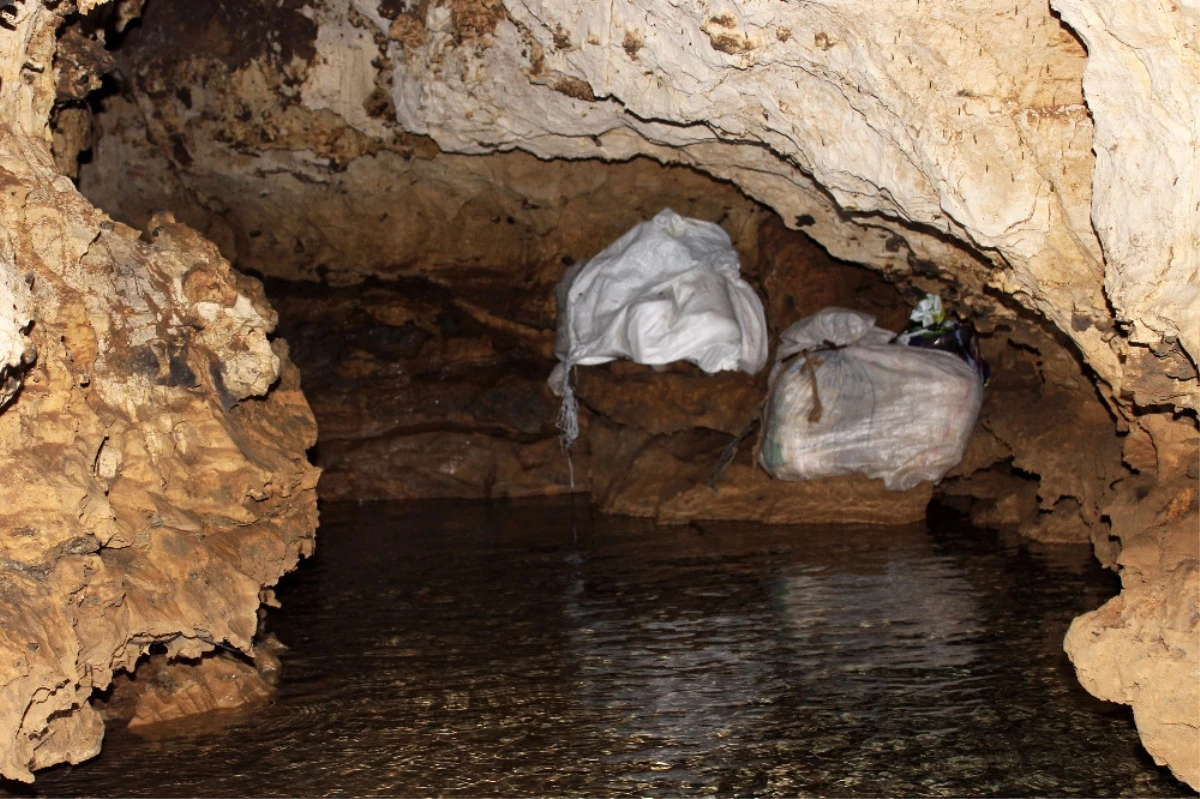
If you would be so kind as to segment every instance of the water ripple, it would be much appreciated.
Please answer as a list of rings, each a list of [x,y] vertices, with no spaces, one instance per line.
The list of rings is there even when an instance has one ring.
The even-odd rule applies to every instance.
[[[214,734],[181,727],[151,742],[112,728],[103,754],[91,763],[48,771],[36,785],[41,795],[216,796],[820,795],[1137,796],[1190,795],[1141,752],[1128,712],[1090,699],[1074,681],[1060,641],[1072,616],[1102,603],[1115,589],[1112,577],[1094,568],[1086,550],[1047,549],[962,527],[827,529],[719,524],[657,529],[639,521],[592,518],[582,504],[547,501],[509,506],[444,503],[336,505],[324,507],[318,556],[280,586],[283,607],[266,624],[288,645],[276,700]]]

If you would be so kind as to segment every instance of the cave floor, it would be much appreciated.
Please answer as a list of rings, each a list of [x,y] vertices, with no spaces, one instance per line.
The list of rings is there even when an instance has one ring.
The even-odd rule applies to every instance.
[[[1070,619],[1116,593],[1116,578],[1098,569],[1087,547],[1047,547],[936,517],[928,526],[837,528],[787,527],[724,523],[655,528],[648,522],[592,515],[583,497],[502,504],[447,501],[325,504],[317,555],[284,581],[265,626],[286,644],[278,695],[271,703],[240,714],[156,730],[148,741],[114,726],[100,758],[43,772],[30,792],[46,796],[491,795],[814,795],[1191,796],[1141,750],[1128,708],[1095,701],[1076,683],[1060,644]]]

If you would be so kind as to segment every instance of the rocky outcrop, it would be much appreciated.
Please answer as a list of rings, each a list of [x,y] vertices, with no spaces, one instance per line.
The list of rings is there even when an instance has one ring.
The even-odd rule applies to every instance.
[[[178,734],[180,721],[191,727],[217,727],[235,713],[243,716],[259,707],[272,696],[272,684],[268,678],[278,666],[278,659],[270,652],[273,639],[259,643],[254,666],[225,652],[210,654],[198,659],[171,660],[164,654],[153,655],[138,667],[135,679],[123,674],[115,678],[113,687],[98,704],[101,715],[106,721],[120,720],[140,736],[153,737],[159,734]],[[269,667],[265,669],[258,661],[262,661]]]
[[[87,201],[56,169],[48,120],[56,103],[54,37],[63,13],[32,2],[10,9],[14,29],[0,34],[0,209],[6,233],[0,240],[0,342],[6,403],[0,416],[0,594],[0,775],[28,781],[36,769],[92,756],[99,750],[104,725],[88,699],[154,648],[168,656],[195,658],[219,645],[253,655],[258,609],[279,577],[312,549],[317,471],[303,457],[317,432],[283,341],[268,338],[276,320],[257,281],[238,275],[213,245],[166,214],[155,218],[144,234],[114,221]]]
[[[553,341],[550,335],[512,320],[504,323],[445,289],[425,281],[411,280],[337,290],[273,283],[271,288],[282,317],[281,330],[295,346],[295,358],[308,377],[305,384],[322,432],[316,457],[324,470],[320,490],[325,499],[409,499],[427,497],[498,498],[570,492],[568,466],[560,451],[554,421],[555,400],[545,384]]]
[[[1075,619],[1064,643],[1085,688],[1103,699],[1131,705],[1144,744],[1157,763],[1169,765],[1176,776],[1194,786],[1200,783],[1200,723],[1200,683],[1196,678],[1196,664],[1200,656],[1200,538],[1197,534],[1199,438],[1194,434],[1180,433],[1178,425],[1172,425],[1157,436],[1157,463],[1143,466],[1147,472],[1127,480],[1118,498],[1108,506],[1114,531],[1123,545],[1118,560],[1122,577],[1123,592],[1097,610]]]

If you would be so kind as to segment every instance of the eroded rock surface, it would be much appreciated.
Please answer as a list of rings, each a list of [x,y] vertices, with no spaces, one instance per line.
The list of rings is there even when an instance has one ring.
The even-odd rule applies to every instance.
[[[161,654],[153,655],[137,669],[136,676],[120,675],[114,682],[114,688],[101,704],[100,711],[106,721],[120,720],[140,735],[151,737],[174,730],[173,724],[186,719],[188,724],[218,726],[222,715],[250,712],[272,696],[272,685],[260,669],[225,652],[218,651],[198,659],[173,661]]]
[[[426,497],[492,498],[569,492],[568,466],[560,451],[554,422],[556,402],[546,385],[553,334],[482,310],[450,291],[422,280],[338,290],[271,284],[283,320],[282,331],[295,345],[295,357],[307,375],[305,384],[322,431],[316,458],[324,468],[320,494],[327,499],[408,499]]]
[[[806,217],[811,234],[841,257],[904,274],[931,263],[977,291],[993,286],[1043,314],[1074,340],[1101,378],[1118,390],[1134,388],[1161,368],[1130,357],[1132,347],[1164,343],[1168,350],[1184,328],[1196,328],[1194,293],[1194,210],[1158,213],[1190,194],[1197,178],[1189,142],[1196,108],[1170,87],[1194,86],[1200,74],[1196,53],[1184,43],[1195,34],[1195,8],[1164,3],[1125,18],[1083,3],[1084,36],[1118,52],[1088,70],[1087,95],[1131,110],[1100,121],[1103,136],[1123,136],[1123,147],[1106,155],[1127,192],[1107,183],[1092,206],[1092,117],[1106,108],[1086,105],[1081,82],[1088,56],[1081,42],[1040,3],[971,2],[893,5],[884,10],[837,2],[816,9],[786,8],[765,1],[714,7],[668,3],[572,4],[514,1],[488,29],[460,28],[458,16],[434,5],[424,16],[421,37],[401,36],[388,44],[397,114],[407,130],[429,135],[447,150],[472,152],[519,147],[541,155],[626,157],[640,151],[729,178],[789,220]],[[1140,276],[1146,253],[1134,255],[1120,230],[1154,230],[1167,266],[1150,281]],[[1111,333],[1151,296],[1132,284],[1156,285],[1157,310],[1142,321],[1146,332],[1129,339]],[[1157,65],[1146,103],[1126,103],[1122,87],[1137,79],[1140,61]],[[1090,226],[1096,212],[1107,234],[1132,260],[1105,260]],[[1162,399],[1194,409],[1194,375],[1188,374]],[[1146,224],[1126,226],[1125,206],[1132,203]],[[385,29],[368,4],[344,1]],[[322,24],[337,27],[340,13],[331,6]],[[1123,41],[1118,29],[1127,24],[1140,35]],[[947,238],[969,244],[967,252],[946,246]],[[1184,346],[1194,366],[1197,351],[1184,335]],[[455,113],[469,95],[471,113]],[[1149,178],[1138,165],[1153,160]],[[1119,312],[1114,320],[1104,290]]]
[[[276,321],[258,282],[235,273],[216,247],[166,214],[156,217],[144,236],[95,209],[54,166],[48,121],[55,99],[54,32],[61,18],[38,2],[17,7],[15,30],[0,32],[0,211],[6,233],[0,240],[0,322],[7,385],[20,381],[0,415],[0,531],[0,775],[19,780],[32,780],[32,771],[65,761],[78,762],[98,752],[104,726],[88,699],[157,644],[170,656],[197,657],[219,645],[250,653],[261,603],[279,577],[312,549],[317,472],[303,456],[315,440],[315,426],[283,341],[268,339]]]
[[[1110,0],[1053,0],[1050,4],[1086,45],[1088,56],[1082,84],[1095,126],[1092,221],[1103,247],[1105,259],[1105,292],[1117,310],[1119,319],[1130,326],[1130,342],[1156,352],[1173,352],[1177,341],[1194,366],[1200,354],[1200,209],[1195,197],[1200,186],[1200,148],[1196,147],[1200,102],[1194,89],[1200,82],[1200,4],[1192,0],[1182,3],[1157,1],[1134,6]],[[1184,382],[1178,389],[1188,396],[1173,403],[1196,409],[1195,383]]]
[[[1097,610],[1075,619],[1064,644],[1085,687],[1100,698],[1131,705],[1145,746],[1158,763],[1169,765],[1176,776],[1192,785],[1200,784],[1200,686],[1195,665],[1200,657],[1200,548],[1197,480],[1200,457],[1197,435],[1159,435],[1159,461],[1144,473],[1123,481],[1117,498],[1108,507],[1114,533],[1122,539],[1119,561],[1124,591]]]

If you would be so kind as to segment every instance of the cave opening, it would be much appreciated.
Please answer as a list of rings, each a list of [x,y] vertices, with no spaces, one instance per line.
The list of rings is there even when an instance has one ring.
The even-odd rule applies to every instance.
[[[1153,376],[1123,398],[1082,342],[1133,336],[1134,327],[1098,316],[1067,273],[1067,323],[1033,301],[1013,250],[947,216],[910,214],[888,189],[826,173],[776,140],[776,116],[821,115],[762,106],[765,134],[645,115],[555,59],[592,43],[575,29],[538,34],[518,12],[492,0],[448,3],[116,0],[83,14],[58,9],[51,150],[57,173],[102,212],[103,226],[81,263],[103,249],[116,263],[117,296],[144,292],[122,265],[151,259],[194,315],[123,338],[88,317],[66,323],[41,363],[69,363],[73,390],[105,396],[95,376],[129,374],[152,384],[138,403],[162,403],[172,415],[199,403],[212,419],[170,422],[161,437],[180,465],[159,470],[154,436],[143,446],[111,430],[90,457],[119,529],[86,554],[141,576],[133,561],[149,552],[192,565],[182,605],[199,609],[178,630],[131,600],[146,625],[102,668],[117,676],[88,704],[110,725],[106,754],[40,775],[33,789],[106,793],[135,762],[166,777],[110,790],[159,792],[1032,794],[1070,790],[1124,795],[1188,794],[1161,764],[1179,752],[1139,747],[1129,709],[1096,700],[1084,690],[1061,647],[1070,622],[1118,594],[1129,530],[1153,518],[1165,542],[1195,518],[1194,412],[1176,401],[1195,367],[1177,339],[1123,352]],[[579,370],[583,430],[571,477],[549,387],[558,310],[553,291],[565,270],[664,208],[717,223],[729,234],[774,340],[791,323],[830,305],[873,314],[881,328],[902,330],[915,303],[928,291],[978,327],[994,375],[964,459],[938,484],[888,492],[878,480],[772,481],[756,465],[753,447],[744,445],[716,484],[709,478],[730,443],[752,421],[767,389],[766,372],[708,374],[682,362],[661,369],[620,361]],[[1060,58],[1040,91],[1066,108],[1077,90],[1086,45],[1053,12],[1017,7]],[[710,49],[733,59],[753,48],[732,15],[711,15],[698,28]],[[490,79],[501,87],[516,76],[555,101],[519,110],[517,91],[480,101],[483,64],[515,63]],[[647,77],[664,69],[651,30],[629,27],[615,47]],[[1090,145],[1070,138],[1039,202],[1078,183]],[[571,129],[560,103],[619,107],[634,126]],[[79,729],[29,761],[46,765],[75,757]],[[413,99],[463,121],[452,133],[412,109]],[[882,211],[856,199],[872,192],[898,204]],[[1066,237],[1088,269],[1102,256]],[[843,40],[823,30],[811,38],[821,52]],[[1052,218],[1078,211],[1054,202],[1037,207]],[[313,556],[314,488],[323,505]],[[1020,155],[1058,162],[1022,139]],[[172,313],[145,301],[130,316]],[[79,706],[47,714],[47,730]]]

